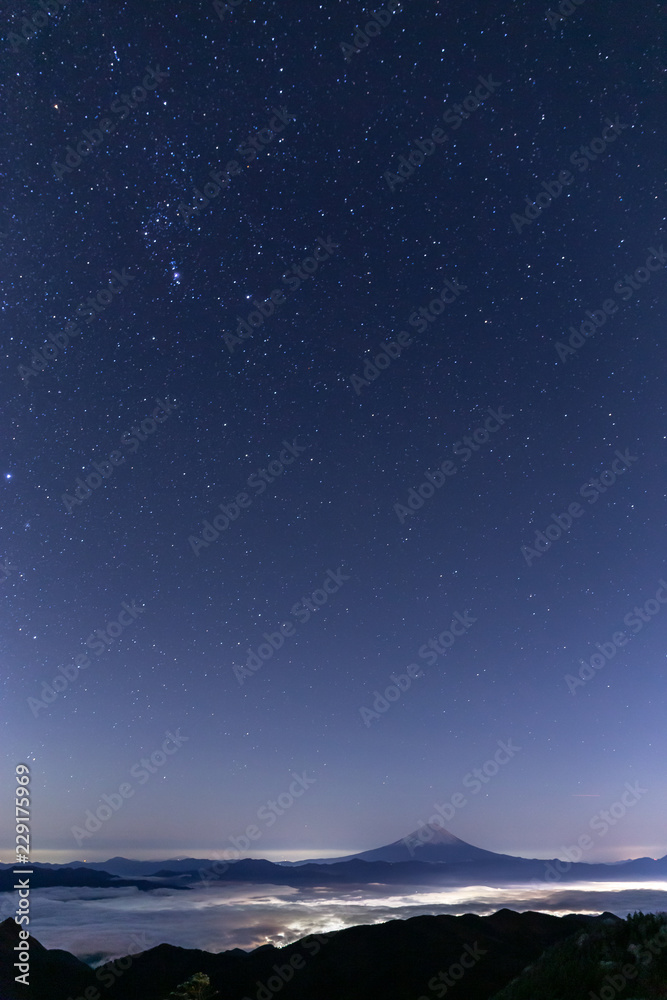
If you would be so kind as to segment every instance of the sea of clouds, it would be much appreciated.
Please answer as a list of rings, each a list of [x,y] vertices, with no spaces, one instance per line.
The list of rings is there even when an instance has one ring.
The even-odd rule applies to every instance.
[[[268,943],[282,947],[310,933],[321,933],[359,924],[370,924],[428,914],[450,914],[475,913],[486,916],[506,906],[516,911],[538,910],[559,915],[570,912],[597,913],[607,911],[622,917],[636,910],[651,912],[667,909],[667,882],[607,882],[536,888],[525,884],[499,888],[480,886],[417,890],[395,885],[350,885],[334,887],[296,887],[252,884],[214,885],[186,890],[162,888],[146,892],[132,887],[113,889],[56,887],[31,890],[30,933],[49,949],[61,948],[94,965],[114,958],[143,951],[164,942],[181,947],[218,952],[238,947],[248,951]],[[0,911],[3,917],[12,914],[13,893],[0,893]]]

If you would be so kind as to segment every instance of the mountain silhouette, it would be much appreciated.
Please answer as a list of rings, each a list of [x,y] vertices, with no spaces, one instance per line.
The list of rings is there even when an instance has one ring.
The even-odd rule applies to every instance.
[[[544,884],[583,881],[628,881],[642,879],[664,880],[667,875],[667,856],[658,859],[640,858],[611,864],[531,859],[496,853],[466,843],[443,828],[422,827],[400,840],[381,847],[346,856],[276,863],[261,859],[240,858],[222,862],[216,859],[192,858],[146,861],[116,857],[98,863],[74,862],[67,865],[33,863],[32,886],[81,885],[105,887],[133,884],[146,891],[163,886],[185,888],[203,881],[235,882],[243,881],[295,886],[349,883],[367,884],[374,882],[414,885],[505,885],[536,880]],[[11,887],[10,864],[0,864],[0,890]]]
[[[187,888],[179,882],[179,876],[168,872],[161,878],[153,877],[150,881],[146,878],[131,879],[119,877],[111,873],[94,868],[60,868],[56,871],[44,868],[38,868],[35,864],[31,864],[34,873],[30,876],[30,887],[34,889],[58,886],[106,888],[134,887],[144,892],[162,887],[175,888]],[[17,878],[10,869],[0,871],[0,891],[11,892]]]
[[[415,831],[404,838],[382,847],[365,851],[352,855],[330,858],[310,859],[306,862],[282,862],[286,866],[300,866],[306,864],[335,864],[358,860],[370,862],[387,862],[394,863],[415,860],[422,862],[444,864],[479,861],[490,861],[510,857],[473,846],[459,839],[444,828],[425,826]]]
[[[427,995],[429,1000],[445,994],[443,977],[451,973],[451,983],[465,975],[457,994],[466,1000],[488,1000],[540,957],[546,948],[603,925],[624,923],[612,915],[595,916],[574,914],[558,917],[536,912],[516,913],[505,908],[490,916],[424,916],[312,935],[279,949],[269,944],[247,953],[240,949],[216,954],[163,944],[139,954],[108,963],[94,970],[64,950],[48,950],[30,936],[30,987],[14,983],[13,963],[19,928],[11,918],[0,924],[0,1000],[65,1000],[86,997],[108,1000],[164,1000],[173,989],[199,971],[209,976],[219,1000],[269,1000],[276,994],[283,1000],[363,1000],[380,997],[384,1000],[403,1000]]]

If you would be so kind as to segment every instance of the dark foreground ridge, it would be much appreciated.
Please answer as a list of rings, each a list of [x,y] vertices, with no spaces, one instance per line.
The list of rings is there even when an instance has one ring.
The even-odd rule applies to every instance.
[[[444,996],[458,1000],[624,1000],[633,996],[649,1000],[667,995],[667,915],[635,915],[624,920],[607,913],[597,916],[575,914],[559,917],[534,912],[518,913],[505,908],[490,916],[424,916],[310,936],[283,948],[264,946],[248,954],[240,949],[216,954],[165,945],[93,969],[63,950],[47,950],[34,938],[30,938],[31,986],[15,984],[13,966],[19,928],[11,918],[0,925],[0,1000],[165,1000],[172,991],[198,973],[208,975],[215,1000],[394,1000],[434,1000]]]

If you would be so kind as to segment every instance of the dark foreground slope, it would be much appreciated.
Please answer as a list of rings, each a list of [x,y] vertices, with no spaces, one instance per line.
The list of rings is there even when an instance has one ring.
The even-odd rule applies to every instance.
[[[308,938],[282,948],[266,946],[249,953],[238,950],[216,954],[164,945],[94,971],[64,951],[48,951],[31,937],[31,986],[27,988],[13,983],[13,947],[17,942],[17,925],[10,919],[0,925],[0,1000],[164,1000],[174,988],[197,972],[207,973],[221,1000],[369,1000],[434,1000],[445,995],[456,1000],[488,1000],[539,959],[545,950],[571,937],[595,933],[597,929],[625,923],[610,914],[596,917],[576,914],[559,917],[534,912],[518,913],[505,909],[489,917],[439,915],[418,917],[369,926],[359,926]],[[576,993],[567,993],[568,1000],[574,1000]]]
[[[667,916],[663,914],[635,914],[628,919],[595,926],[547,950],[540,959],[497,995],[493,1000],[561,1000],[565,997],[572,999],[627,1000],[634,998],[667,998]]]

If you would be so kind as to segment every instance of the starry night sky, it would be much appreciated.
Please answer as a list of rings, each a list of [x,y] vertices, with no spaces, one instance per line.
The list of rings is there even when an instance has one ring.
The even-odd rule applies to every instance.
[[[626,283],[665,240],[665,70],[662,5],[586,1],[552,27],[544,4],[409,3],[347,61],[342,49],[372,12],[346,0],[326,5],[245,0],[220,17],[212,4],[67,3],[26,41],[20,27],[38,8],[26,3],[4,17],[2,271],[3,364],[0,559],[2,567],[3,786],[11,806],[14,765],[31,764],[33,860],[215,854],[255,822],[262,835],[245,854],[274,859],[352,853],[395,841],[417,827],[508,739],[520,750],[446,824],[453,834],[489,850],[553,858],[636,781],[647,791],[595,848],[600,860],[666,853],[664,682],[667,607],[654,599],[667,572],[662,537],[665,504],[664,263]],[[134,793],[81,847],[70,832],[126,781]],[[582,513],[539,555],[521,549],[577,501]],[[422,671],[387,709],[372,715],[374,698],[413,662]],[[303,773],[312,784],[269,825],[256,817]],[[364,364],[403,333],[401,352],[362,384]],[[561,350],[590,310],[606,320],[573,351]],[[274,292],[274,310],[243,340],[229,337]],[[631,638],[597,669],[580,667],[619,631]],[[283,625],[283,644],[253,672],[245,661]],[[509,415],[498,429],[464,444],[491,411]],[[441,654],[426,649],[454,620],[461,635]],[[77,484],[115,453],[105,478],[88,493]],[[627,458],[601,491],[584,485],[613,467],[617,450]],[[558,193],[522,224],[515,221],[545,188]],[[66,150],[84,141],[84,129],[100,141],[80,159]],[[200,191],[217,170],[224,186],[209,201]],[[160,752],[167,731],[187,738],[168,756]],[[417,509],[427,472],[442,485]],[[221,511],[233,516],[225,530],[205,529]],[[72,678],[41,701],[62,667]],[[5,826],[3,861],[12,859],[13,827]],[[430,153],[405,166],[419,139]],[[154,752],[153,774],[135,767]]]

